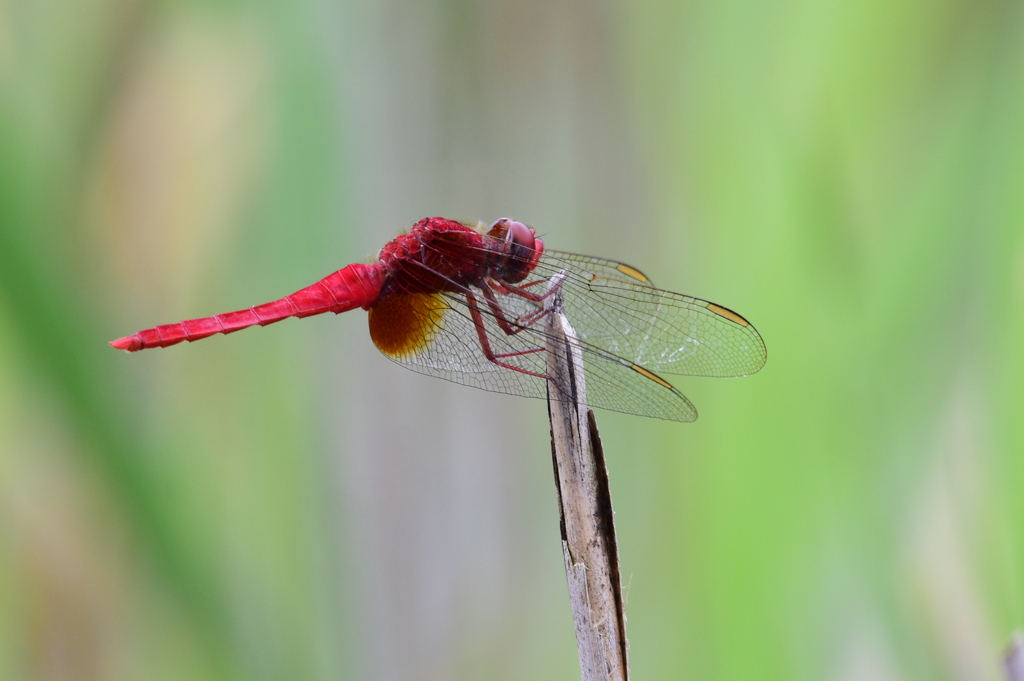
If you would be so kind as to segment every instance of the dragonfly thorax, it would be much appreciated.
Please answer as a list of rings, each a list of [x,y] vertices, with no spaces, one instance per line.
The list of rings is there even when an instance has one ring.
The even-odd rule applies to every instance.
[[[415,224],[409,233],[395,238],[380,251],[379,260],[389,274],[384,288],[412,293],[453,293],[477,286],[486,278],[512,284],[522,282],[536,265],[543,246],[532,230],[521,223],[507,219],[498,220],[485,235],[462,223],[440,218],[426,218]]]
[[[400,235],[384,246],[379,255],[379,260],[388,273],[387,287],[410,293],[436,293],[461,291],[467,285],[479,280],[487,270],[487,254],[482,235],[475,230],[460,223],[442,218],[426,218],[415,224],[408,234]]]

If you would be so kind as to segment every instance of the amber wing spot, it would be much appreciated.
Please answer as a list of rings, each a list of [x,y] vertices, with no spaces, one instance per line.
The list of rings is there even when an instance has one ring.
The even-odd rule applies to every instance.
[[[619,263],[616,267],[617,270],[635,280],[645,283],[649,281],[647,276],[637,269],[623,263]]]
[[[668,382],[656,374],[637,364],[633,364],[629,367],[633,370],[649,379],[654,381],[666,388],[675,391],[675,388]]]
[[[382,297],[369,310],[368,319],[371,338],[377,348],[384,354],[395,359],[404,359],[419,353],[431,343],[437,331],[443,328],[443,317],[449,306],[441,294],[393,294]]]
[[[733,311],[713,303],[708,303],[708,309],[718,315],[743,326],[749,326],[749,322],[737,313],[733,312]]]

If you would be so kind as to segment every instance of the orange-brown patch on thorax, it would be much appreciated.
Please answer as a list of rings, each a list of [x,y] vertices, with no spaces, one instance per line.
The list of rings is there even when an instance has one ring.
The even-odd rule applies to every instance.
[[[384,354],[395,359],[407,358],[420,352],[432,342],[437,332],[443,328],[443,316],[449,305],[441,294],[409,293],[397,293],[384,296],[369,309],[368,319],[371,338],[376,347]]]

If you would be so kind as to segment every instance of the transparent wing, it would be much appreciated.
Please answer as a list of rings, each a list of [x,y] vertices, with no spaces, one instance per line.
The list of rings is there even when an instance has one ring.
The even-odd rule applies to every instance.
[[[694,406],[659,373],[719,377],[744,376],[758,371],[766,361],[764,342],[752,325],[734,311],[707,301],[654,288],[642,272],[620,262],[548,250],[543,254],[530,276],[518,286],[535,297],[544,295],[553,276],[564,271],[561,290],[566,316],[579,336],[586,373],[588,403],[593,407],[677,421],[693,421],[697,415]],[[481,289],[470,286],[452,293],[418,294],[393,293],[370,309],[371,337],[385,355],[410,369],[488,391],[545,399],[548,393],[544,352],[547,335],[542,302],[492,281],[493,304],[488,304]],[[399,329],[396,342],[390,329]]]
[[[425,332],[406,352],[387,352],[378,342],[378,347],[392,360],[415,371],[461,384],[499,393],[545,399],[548,393],[544,349],[547,336],[543,316],[513,335],[507,334],[498,323],[496,313],[478,298],[480,321],[492,354],[504,367],[487,358],[468,300],[464,294],[433,294],[429,313],[422,312],[423,305],[412,302],[416,296],[398,294],[392,304],[416,308],[415,315]],[[676,421],[693,421],[698,414],[692,404],[672,385],[652,372],[581,340],[585,367],[588,404],[593,407]],[[521,318],[536,313],[539,304],[514,295],[498,295],[501,312],[508,319]],[[371,335],[376,338],[375,325],[379,323],[371,308]],[[553,389],[552,397],[560,400],[560,393]]]
[[[560,271],[566,271],[563,293],[566,314],[582,340],[656,372],[709,377],[732,377],[749,375],[760,370],[766,362],[766,348],[756,329],[740,315],[724,307],[708,301],[651,287],[645,276],[642,281],[627,276],[632,267],[592,257],[556,252],[545,252],[530,279],[546,280]]]
[[[621,262],[593,256],[587,256],[560,251],[546,250],[541,259],[551,263],[558,262],[570,264],[570,268],[575,267],[595,275],[607,278],[620,280],[639,285],[654,286],[649,277],[643,272],[631,265]]]

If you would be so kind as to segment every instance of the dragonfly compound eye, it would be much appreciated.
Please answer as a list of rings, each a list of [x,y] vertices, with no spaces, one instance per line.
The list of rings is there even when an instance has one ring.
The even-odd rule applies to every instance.
[[[532,252],[535,248],[535,241],[533,231],[520,222],[510,220],[508,223],[508,230],[506,239],[511,242],[514,246],[518,247],[517,250],[524,249]]]

